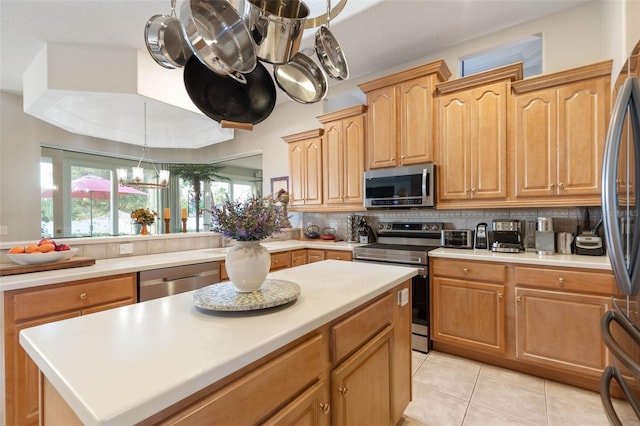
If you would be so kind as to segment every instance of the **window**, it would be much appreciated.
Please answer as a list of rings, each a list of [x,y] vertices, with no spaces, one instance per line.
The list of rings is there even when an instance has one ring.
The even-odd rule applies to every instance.
[[[523,76],[527,77],[540,74],[542,73],[542,34],[537,34],[523,39],[494,48],[471,54],[460,58],[460,77],[474,74],[521,61],[523,62]]]

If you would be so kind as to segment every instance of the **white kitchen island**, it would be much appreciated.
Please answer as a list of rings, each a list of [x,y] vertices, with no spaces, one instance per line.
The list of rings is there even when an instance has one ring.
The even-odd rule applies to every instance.
[[[300,297],[291,304],[265,310],[242,313],[203,313],[193,308],[193,292],[186,293],[26,329],[20,333],[20,343],[58,393],[83,424],[120,425],[140,422],[298,339],[325,326],[340,317],[397,288],[416,274],[417,270],[412,268],[339,261],[325,261],[271,273],[268,277],[296,282],[301,288]],[[403,308],[409,315],[393,314],[396,319],[401,315],[402,324],[393,324],[397,333],[402,330],[396,341],[410,339],[410,305]],[[407,342],[406,351],[408,386],[410,386],[410,346]],[[397,295],[388,294],[389,303],[399,307]],[[383,310],[376,309],[371,318],[385,315]]]

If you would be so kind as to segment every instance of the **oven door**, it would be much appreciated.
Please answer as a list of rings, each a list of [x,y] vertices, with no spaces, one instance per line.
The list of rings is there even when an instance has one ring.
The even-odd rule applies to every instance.
[[[412,325],[412,349],[421,352],[428,353],[432,346],[429,336],[430,322],[430,310],[428,270],[426,266],[422,265],[418,266],[414,265],[377,261],[373,261],[354,259],[355,262],[361,262],[401,266],[418,267],[418,275],[414,276],[411,283]]]

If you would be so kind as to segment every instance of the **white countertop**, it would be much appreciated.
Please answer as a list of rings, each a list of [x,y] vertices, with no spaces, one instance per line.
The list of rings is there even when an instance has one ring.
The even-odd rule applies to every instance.
[[[508,253],[495,253],[488,250],[440,248],[428,252],[430,257],[486,261],[493,261],[509,263],[532,264],[530,265],[576,268],[607,270],[611,271],[611,266],[608,256],[564,255],[559,254],[547,255],[539,255],[534,252]]]
[[[329,260],[271,273],[268,277],[292,281],[300,285],[301,293],[297,301],[292,305],[244,314],[240,313],[206,314],[197,311],[192,304],[193,292],[189,292],[23,330],[20,335],[20,343],[84,423],[88,425],[120,425],[138,422],[336,318],[417,274],[414,268]]]
[[[210,248],[166,253],[96,260],[95,265],[84,267],[70,268],[58,270],[5,276],[0,276],[0,291],[6,291],[18,289],[85,279],[89,279],[118,274],[136,272],[147,270],[213,261],[224,260],[227,248]],[[261,243],[271,252],[275,252],[311,248],[352,251],[354,247],[362,245],[358,243],[286,240]]]

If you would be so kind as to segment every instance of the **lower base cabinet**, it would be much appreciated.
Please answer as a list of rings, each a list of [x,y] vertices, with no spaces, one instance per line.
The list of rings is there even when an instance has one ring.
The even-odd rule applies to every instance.
[[[39,287],[8,291],[4,293],[4,348],[6,411],[6,425],[38,425],[40,412],[39,389],[39,369],[19,344],[19,333],[23,329],[119,307],[135,303],[137,299],[137,281],[135,273]]]

